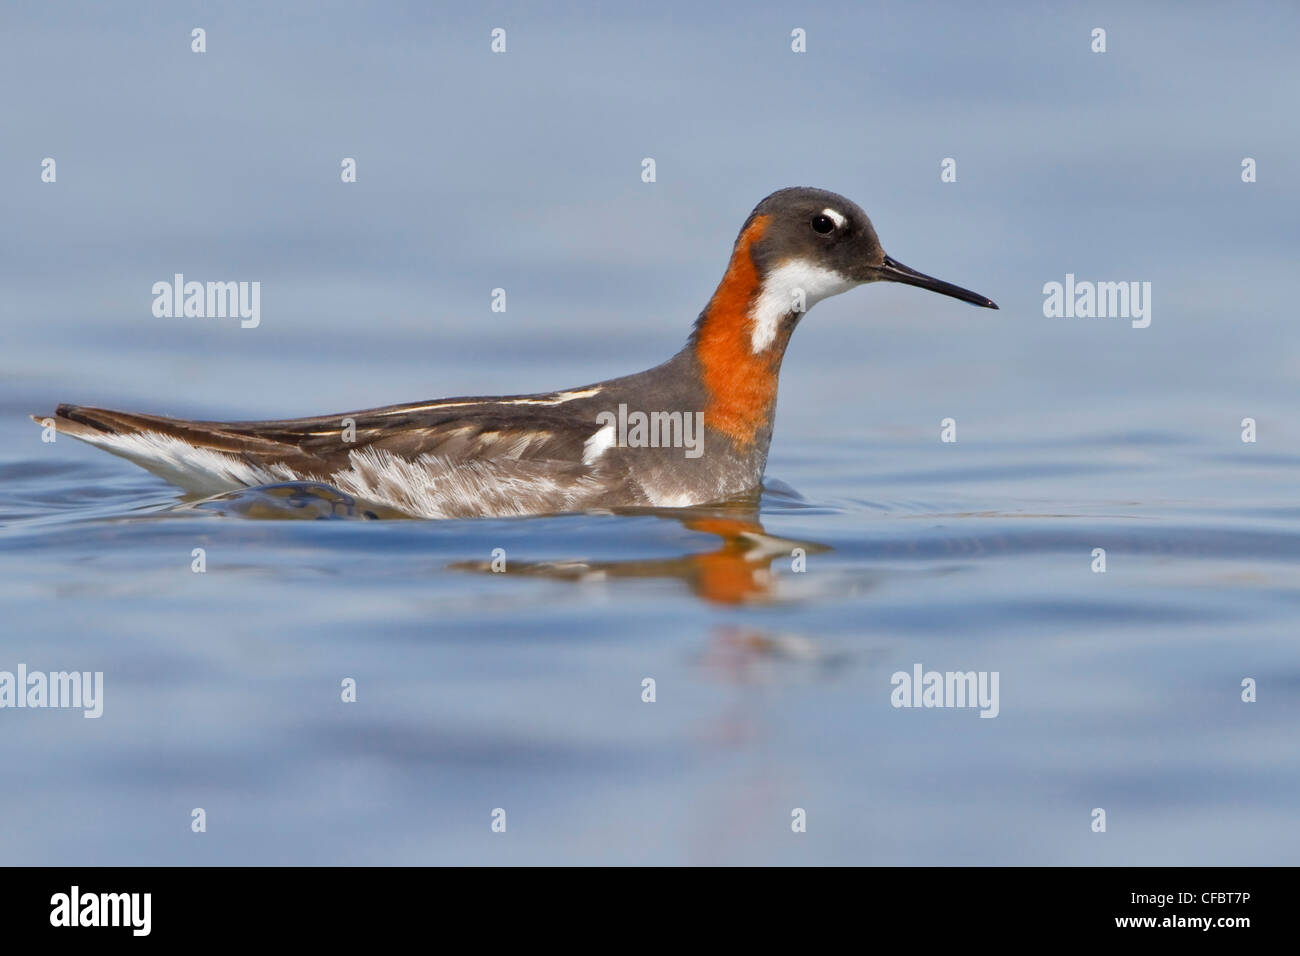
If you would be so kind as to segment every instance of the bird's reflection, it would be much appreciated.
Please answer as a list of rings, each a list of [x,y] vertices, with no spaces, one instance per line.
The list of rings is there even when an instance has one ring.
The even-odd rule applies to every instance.
[[[501,568],[489,560],[458,561],[447,566],[454,570],[492,572],[578,581],[609,579],[674,579],[685,583],[696,596],[710,603],[733,606],[784,600],[772,565],[780,559],[793,572],[802,571],[808,556],[831,550],[827,545],[769,535],[759,518],[759,497],[753,494],[712,506],[674,509],[629,509],[618,512],[629,517],[648,516],[674,521],[713,540],[716,546],[667,558],[630,558],[610,560],[507,561]],[[379,519],[407,517],[357,500],[330,486],[308,482],[289,482],[178,502],[176,509],[198,509],[262,519]],[[786,592],[799,590],[787,585]]]
[[[735,605],[768,602],[776,597],[776,583],[771,564],[781,558],[795,565],[808,555],[830,550],[826,545],[768,535],[759,519],[757,505],[747,500],[708,508],[657,510],[637,510],[636,514],[647,514],[681,523],[685,528],[721,539],[718,547],[668,558],[634,558],[598,561],[563,561],[507,562],[505,573],[569,580],[630,579],[676,579],[685,583],[697,597],[714,604]],[[457,570],[493,571],[489,561],[468,561],[449,565]]]

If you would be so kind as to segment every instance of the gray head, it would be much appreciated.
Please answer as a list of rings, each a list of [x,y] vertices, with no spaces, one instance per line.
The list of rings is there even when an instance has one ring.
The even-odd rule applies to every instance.
[[[737,243],[737,252],[744,246],[756,267],[758,287],[753,307],[756,322],[754,347],[757,352],[771,343],[779,317],[808,309],[817,301],[871,281],[893,281],[920,287],[988,308],[998,308],[989,298],[913,270],[886,255],[867,215],[859,206],[837,193],[808,187],[793,187],[774,192],[759,203],[746,222]]]

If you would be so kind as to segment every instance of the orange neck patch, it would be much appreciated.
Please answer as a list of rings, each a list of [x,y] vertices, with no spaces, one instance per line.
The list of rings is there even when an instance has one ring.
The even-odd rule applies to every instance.
[[[771,348],[758,355],[752,351],[752,320],[750,310],[759,292],[760,279],[751,254],[752,245],[763,235],[770,221],[769,216],[757,216],[738,238],[727,271],[705,310],[695,336],[695,351],[709,399],[703,415],[707,425],[727,435],[740,446],[752,444],[759,429],[770,422],[776,396],[782,348]]]

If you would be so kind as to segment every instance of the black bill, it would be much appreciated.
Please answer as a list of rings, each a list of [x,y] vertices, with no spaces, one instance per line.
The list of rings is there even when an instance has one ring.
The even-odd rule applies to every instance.
[[[881,279],[915,286],[962,300],[980,306],[993,309],[998,309],[997,305],[987,297],[922,273],[900,263],[885,255],[882,265],[876,269]]]

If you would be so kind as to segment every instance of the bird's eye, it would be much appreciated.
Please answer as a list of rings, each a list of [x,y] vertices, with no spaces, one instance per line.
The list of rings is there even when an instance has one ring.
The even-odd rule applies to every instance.
[[[811,221],[811,225],[814,231],[823,235],[831,233],[835,228],[835,224],[827,215],[817,214]]]

